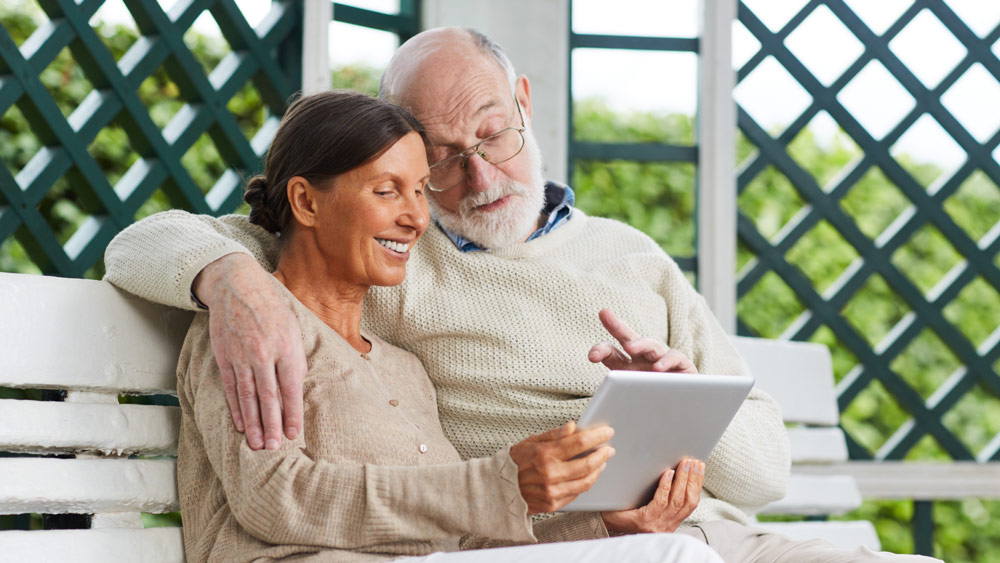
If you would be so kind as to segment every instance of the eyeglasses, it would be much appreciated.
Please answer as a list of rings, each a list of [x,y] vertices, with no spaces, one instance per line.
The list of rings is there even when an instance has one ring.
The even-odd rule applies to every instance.
[[[511,160],[521,152],[525,142],[523,134],[526,128],[521,108],[515,96],[514,100],[521,122],[521,128],[511,127],[504,128],[474,145],[456,154],[437,162],[430,166],[430,178],[427,187],[431,190],[437,192],[443,192],[459,184],[465,179],[468,159],[476,153],[486,161],[495,165]]]

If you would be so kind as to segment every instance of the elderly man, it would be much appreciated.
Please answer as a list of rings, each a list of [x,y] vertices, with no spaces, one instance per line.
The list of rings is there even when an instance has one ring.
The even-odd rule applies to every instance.
[[[517,76],[500,47],[478,32],[445,27],[420,33],[400,47],[382,78],[380,96],[409,108],[428,129],[431,170],[429,201],[436,224],[413,252],[406,281],[398,288],[372,288],[365,306],[367,329],[419,356],[435,384],[443,428],[464,458],[488,455],[508,443],[577,418],[605,374],[601,366],[663,369],[646,359],[674,353],[672,366],[689,358],[702,373],[741,374],[747,369],[706,306],[671,259],[647,236],[619,222],[587,216],[574,206],[571,188],[543,180],[541,157],[532,132],[531,88],[526,76]],[[237,215],[216,220],[169,211],[131,226],[110,244],[106,258],[109,281],[156,302],[191,308],[201,300],[210,310],[213,344],[224,376],[235,423],[253,448],[278,446],[283,428],[289,438],[301,431],[302,348],[295,320],[267,281],[278,241]],[[726,561],[877,561],[884,556],[796,542],[752,528],[752,513],[784,495],[789,466],[788,444],[778,408],[767,395],[753,390],[708,460],[703,498],[682,531],[713,546]],[[583,514],[568,520],[560,540],[663,530],[646,507],[621,513]],[[592,318],[603,307],[615,311],[625,322],[604,311],[600,318],[627,354],[609,344],[590,346],[606,337]]]

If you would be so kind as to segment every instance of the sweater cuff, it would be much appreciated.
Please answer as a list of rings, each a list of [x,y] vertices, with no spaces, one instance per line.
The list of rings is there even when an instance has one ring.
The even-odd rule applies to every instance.
[[[545,543],[597,539],[609,537],[609,533],[599,512],[573,512],[560,514],[536,523],[534,530],[539,542]]]
[[[493,455],[493,462],[498,468],[497,474],[499,478],[500,490],[505,500],[508,516],[512,523],[516,523],[515,529],[518,533],[514,540],[533,543],[537,541],[532,527],[527,504],[521,494],[518,479],[518,468],[510,456],[510,445]]]
[[[183,308],[197,311],[208,309],[194,293],[193,284],[195,279],[205,267],[219,259],[230,254],[241,253],[253,257],[247,249],[238,243],[228,240],[220,241],[205,248],[197,250],[179,271],[175,291],[179,299],[182,294],[185,298],[181,301],[186,304]]]

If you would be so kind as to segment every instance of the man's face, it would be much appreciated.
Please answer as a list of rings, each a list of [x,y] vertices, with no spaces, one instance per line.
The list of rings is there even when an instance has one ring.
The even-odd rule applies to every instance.
[[[524,114],[525,146],[517,156],[505,162],[493,164],[474,154],[466,160],[465,179],[444,192],[427,192],[433,215],[445,228],[488,248],[501,248],[524,240],[535,230],[544,201],[544,182],[541,172],[541,159],[530,125],[530,99],[526,78],[517,82],[516,93]],[[437,80],[432,87],[418,89],[408,100],[415,114],[426,126],[431,143],[427,158],[431,164],[460,152],[507,127],[520,128],[522,123],[505,75],[495,62],[480,56],[471,69],[467,64],[464,73],[449,72],[435,73]]]

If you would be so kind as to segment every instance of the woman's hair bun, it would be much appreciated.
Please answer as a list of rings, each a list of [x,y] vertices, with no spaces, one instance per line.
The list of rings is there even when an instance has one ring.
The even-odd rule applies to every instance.
[[[279,232],[280,227],[274,217],[274,211],[269,204],[267,196],[268,184],[266,177],[262,176],[256,176],[249,181],[244,195],[244,199],[250,206],[249,219],[251,223],[258,225],[270,232],[275,233]]]

